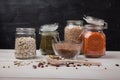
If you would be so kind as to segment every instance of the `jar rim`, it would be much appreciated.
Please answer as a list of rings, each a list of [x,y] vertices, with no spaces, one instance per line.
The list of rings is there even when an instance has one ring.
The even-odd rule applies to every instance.
[[[19,33],[23,33],[28,34],[35,33],[35,28],[16,28],[16,32]]]
[[[103,30],[105,28],[103,26],[93,25],[85,25],[85,29],[92,30]]]
[[[67,24],[70,23],[72,23],[78,25],[83,25],[83,21],[81,20],[67,20]]]
[[[35,33],[35,28],[16,28],[16,31],[34,31]]]
[[[59,32],[57,31],[45,31],[43,32],[39,32],[39,34],[46,35],[59,35]]]

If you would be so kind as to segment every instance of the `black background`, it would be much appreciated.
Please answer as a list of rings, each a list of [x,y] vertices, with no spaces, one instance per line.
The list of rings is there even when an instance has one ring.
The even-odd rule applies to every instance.
[[[0,49],[14,49],[15,35],[15,31],[17,27],[32,27],[36,28],[37,40],[37,48],[39,48],[39,44],[40,40],[39,30],[38,30],[41,25],[48,24],[52,23],[57,22],[59,23],[59,27],[58,31],[60,32],[60,37],[63,41],[63,38],[64,28],[66,24],[66,20],[73,19],[81,19],[82,21],[82,17],[85,15],[93,16],[99,18],[104,19],[109,25],[107,30],[104,30],[105,33],[107,37],[107,50],[119,50],[120,52],[120,8],[120,4],[119,0],[0,0]]]

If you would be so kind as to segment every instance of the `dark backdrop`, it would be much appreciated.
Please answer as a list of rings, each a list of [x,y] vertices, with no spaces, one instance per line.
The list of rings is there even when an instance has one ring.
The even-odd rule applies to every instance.
[[[15,29],[18,27],[32,27],[36,28],[37,40],[37,48],[39,47],[40,37],[38,33],[39,32],[38,30],[41,25],[46,24],[57,22],[59,22],[59,27],[58,31],[60,32],[60,38],[63,39],[63,36],[64,28],[66,24],[66,20],[71,19],[82,19],[83,15],[87,15],[97,17],[105,20],[109,24],[108,29],[104,31],[106,33],[107,39],[107,50],[120,50],[120,11],[120,4],[119,0],[0,0],[0,48],[3,49],[7,49],[14,48],[15,33]]]

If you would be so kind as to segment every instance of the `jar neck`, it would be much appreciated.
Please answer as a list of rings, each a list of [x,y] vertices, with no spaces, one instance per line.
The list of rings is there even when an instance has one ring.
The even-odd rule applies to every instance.
[[[103,30],[91,29],[85,29],[85,32],[89,31],[94,32],[98,32],[103,33]]]
[[[39,33],[42,35],[52,35],[50,36],[54,35],[52,36],[57,35],[58,35],[60,34],[56,31],[43,31]]]
[[[72,27],[72,25],[77,26],[83,26],[83,22],[80,20],[68,20],[67,23],[67,25],[71,25]]]
[[[99,32],[103,32],[103,26],[93,25],[86,25],[85,27],[85,31],[90,31]]]

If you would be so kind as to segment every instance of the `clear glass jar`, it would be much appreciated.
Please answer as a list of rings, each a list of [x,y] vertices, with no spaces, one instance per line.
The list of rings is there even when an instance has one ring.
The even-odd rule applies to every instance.
[[[36,41],[35,37],[36,39],[35,30],[34,28],[16,28],[16,32],[15,45],[15,57],[19,59],[24,59],[35,58],[36,56]]]
[[[80,20],[68,20],[67,23],[67,25],[64,30],[64,37],[65,41],[67,41],[77,43],[81,43],[82,42],[82,38],[81,35],[84,29],[83,26],[83,22]]]
[[[52,47],[52,41],[56,41],[56,42],[61,39],[59,39],[59,33],[55,30],[58,28],[58,24],[54,23],[56,24],[50,24],[41,26],[40,31],[41,36],[40,47],[40,51],[42,55],[55,55],[55,54]]]
[[[93,58],[104,56],[105,55],[106,47],[106,37],[103,31],[103,28],[95,25],[94,26],[92,25],[86,25],[85,27],[85,31],[83,35],[83,52],[86,57],[95,57]]]
[[[57,39],[57,38],[59,35],[60,34],[56,31],[46,31],[41,33],[41,37],[40,50],[41,51],[43,55],[54,55],[55,54],[52,47],[52,41],[56,39]]]
[[[85,26],[85,30],[83,36],[83,52],[85,56],[91,58],[95,58],[100,57],[105,55],[106,49],[106,37],[103,31],[105,29],[107,29],[107,23],[103,21],[105,20],[103,20],[91,17],[86,17],[85,20],[90,24],[86,25]]]

